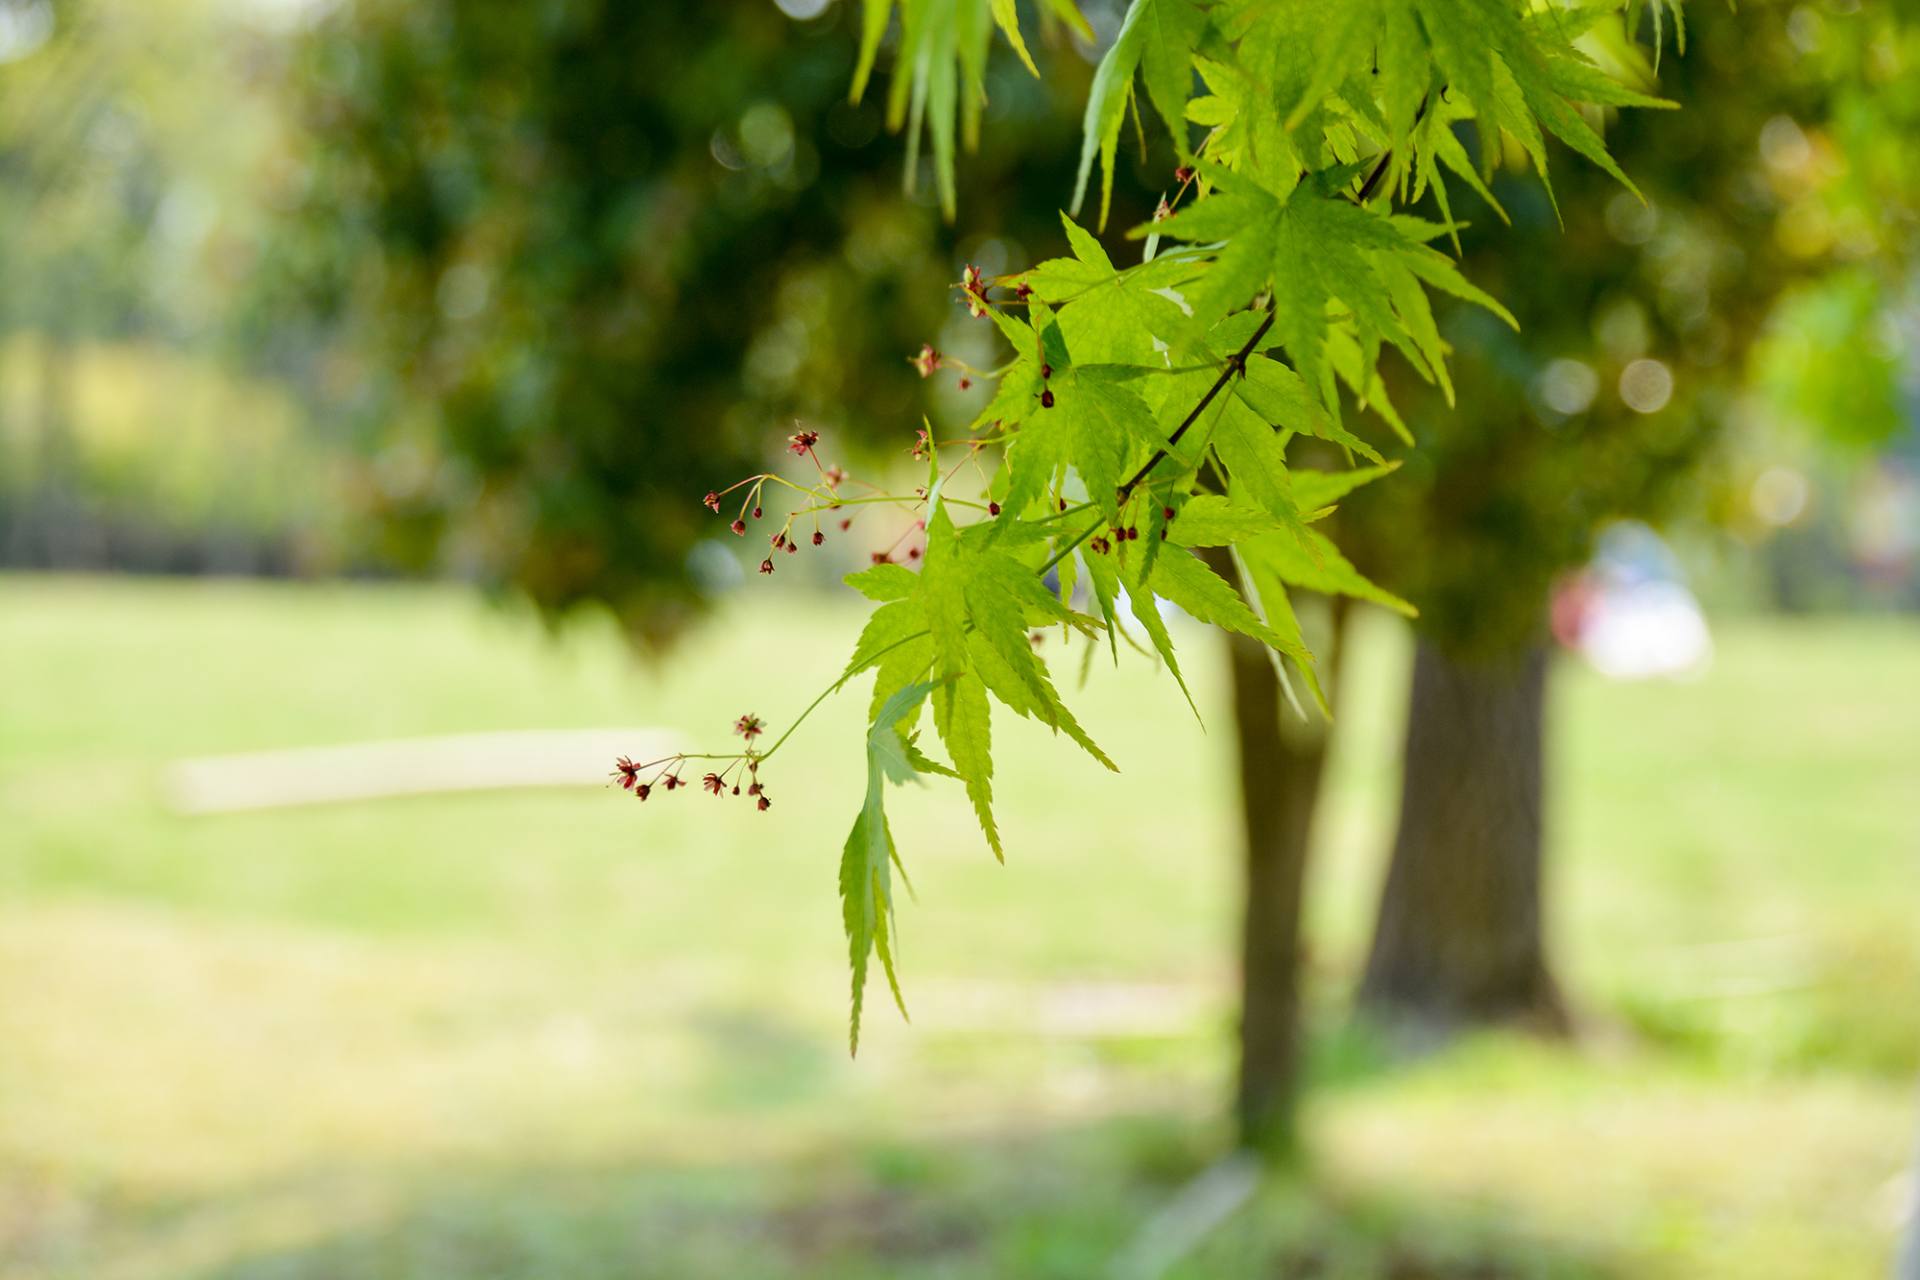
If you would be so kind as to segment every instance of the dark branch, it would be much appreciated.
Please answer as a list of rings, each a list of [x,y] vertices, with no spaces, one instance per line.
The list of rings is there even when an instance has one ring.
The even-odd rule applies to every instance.
[[[1178,443],[1188,429],[1195,423],[1234,375],[1244,373],[1247,361],[1275,322],[1270,306],[1262,322],[1235,356],[1227,361],[1215,381],[1166,441],[1118,491],[1119,500],[1124,503],[1135,489],[1158,464],[1168,456],[1168,451]]]

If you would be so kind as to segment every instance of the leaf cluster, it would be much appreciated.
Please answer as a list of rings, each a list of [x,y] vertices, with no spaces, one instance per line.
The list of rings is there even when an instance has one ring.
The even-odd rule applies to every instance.
[[[1506,155],[1532,168],[1551,193],[1547,139],[1554,138],[1629,187],[1598,132],[1603,109],[1666,106],[1616,74],[1633,16],[1609,0],[1134,0],[1090,87],[1072,208],[1082,206],[1099,162],[1099,227],[1104,227],[1123,126],[1156,116],[1179,158],[1178,193],[1128,238],[1142,243],[1139,261],[1120,266],[1089,228],[1063,217],[1068,253],[1001,281],[965,283],[972,310],[992,320],[1010,350],[966,452],[998,446],[987,518],[956,518],[937,450],[926,490],[924,567],[881,565],[848,579],[878,605],[842,678],[874,670],[867,799],[844,853],[841,880],[854,981],[854,1043],[868,958],[877,950],[893,984],[890,871],[899,859],[883,813],[884,785],[936,772],[959,779],[996,857],[1004,846],[992,806],[995,709],[1042,723],[1115,768],[1068,708],[1031,634],[1054,626],[1118,657],[1121,639],[1137,634],[1186,690],[1167,617],[1177,612],[1265,644],[1295,705],[1326,704],[1288,594],[1296,588],[1351,596],[1410,613],[1411,607],[1358,572],[1320,526],[1345,494],[1392,471],[1365,435],[1363,412],[1405,437],[1381,372],[1386,351],[1451,401],[1450,353],[1434,317],[1435,293],[1467,301],[1511,325],[1512,316],[1459,270],[1451,183],[1463,184],[1499,213],[1488,178]],[[890,119],[910,130],[909,173],[922,129],[931,139],[943,204],[954,206],[953,147],[977,130],[992,25],[1032,68],[1012,0],[903,0]],[[868,0],[856,96],[862,91],[896,5]],[[1340,471],[1302,469],[1293,443],[1308,437],[1347,463]],[[948,760],[940,764],[918,746],[923,717]],[[1225,577],[1195,552],[1224,548]],[[1429,195],[1436,219],[1406,212]],[[1045,12],[1073,20],[1057,0]]]

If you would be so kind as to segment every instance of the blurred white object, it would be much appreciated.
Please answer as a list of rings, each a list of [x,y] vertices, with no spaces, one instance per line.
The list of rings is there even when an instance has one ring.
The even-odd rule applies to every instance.
[[[502,732],[408,739],[192,759],[177,762],[167,771],[166,794],[174,811],[195,815],[418,794],[515,788],[604,785],[618,755],[651,761],[678,751],[678,737],[660,729],[612,729]]]
[[[1551,611],[1554,636],[1587,660],[1602,675],[1621,680],[1701,675],[1711,664],[1714,647],[1704,614],[1684,580],[1677,560],[1656,533],[1644,524],[1625,520],[1608,527],[1599,538],[1591,565],[1557,591]]]
[[[1676,583],[1659,582],[1642,584],[1601,594],[1580,636],[1579,651],[1597,671],[1617,680],[1696,674],[1705,670],[1712,660],[1712,642],[1705,618],[1689,590]]]

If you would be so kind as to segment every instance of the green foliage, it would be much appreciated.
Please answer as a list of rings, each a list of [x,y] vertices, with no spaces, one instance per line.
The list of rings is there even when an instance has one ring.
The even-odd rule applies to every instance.
[[[990,320],[1011,350],[968,437],[923,442],[932,459],[927,486],[899,500],[919,512],[926,539],[920,573],[884,564],[848,580],[879,603],[847,673],[875,669],[867,799],[847,844],[840,877],[854,977],[855,1035],[869,956],[877,950],[892,982],[890,869],[898,857],[881,805],[883,784],[937,771],[899,732],[930,697],[933,723],[996,857],[1005,853],[992,808],[992,704],[1044,724],[1116,769],[1064,703],[1033,633],[1047,627],[1118,657],[1122,601],[1177,680],[1180,672],[1162,606],[1262,642],[1324,701],[1287,592],[1295,588],[1345,594],[1411,613],[1411,606],[1362,575],[1317,525],[1353,489],[1391,471],[1349,415],[1366,410],[1405,433],[1385,394],[1382,353],[1450,399],[1449,349],[1435,320],[1435,294],[1466,301],[1511,326],[1513,317],[1432,243],[1458,234],[1443,197],[1443,171],[1484,193],[1495,162],[1508,146],[1546,178],[1545,138],[1557,138],[1623,183],[1583,110],[1664,103],[1617,83],[1590,54],[1598,32],[1626,44],[1618,5],[1538,6],[1513,0],[1361,0],[1335,7],[1305,0],[1134,0],[1089,89],[1075,207],[1099,156],[1104,224],[1123,121],[1141,112],[1135,84],[1172,137],[1180,190],[1132,239],[1146,241],[1141,261],[1121,267],[1086,226],[1065,221],[1071,254],[995,280],[970,270],[961,287],[971,313]],[[954,134],[973,139],[992,19],[1031,66],[1012,5],[981,0],[904,0],[889,119],[909,129],[909,176],[922,132],[930,137],[943,204],[954,207]],[[894,5],[869,0],[854,94],[863,90]],[[953,495],[960,471],[997,447],[978,503]],[[1442,210],[1439,222],[1396,211],[1431,190]],[[1300,450],[1342,459],[1351,470],[1299,470]],[[1477,162],[1455,126],[1476,136]],[[1080,581],[1093,614],[1074,607]],[[811,491],[830,508],[839,492]]]
[[[887,128],[907,133],[906,187],[912,193],[923,133],[931,146],[937,190],[942,209],[950,221],[956,212],[955,169],[956,133],[968,151],[978,145],[980,117],[986,101],[985,75],[992,32],[997,25],[1015,54],[1036,77],[1040,74],[1021,32],[1014,0],[897,0],[862,0],[860,50],[849,97],[861,101],[896,7],[899,14],[898,62],[908,73],[895,78],[886,97]],[[1069,0],[1046,0],[1042,12],[1091,40],[1092,32]]]
[[[1841,7],[1765,1],[1689,8],[1686,55],[1661,62],[1662,92],[1688,103],[1680,114],[1621,113],[1608,130],[1609,147],[1651,203],[1642,205],[1594,166],[1567,166],[1555,174],[1559,217],[1534,186],[1504,171],[1489,182],[1512,226],[1488,218],[1460,231],[1462,274],[1500,298],[1521,322],[1517,333],[1450,299],[1434,310],[1461,410],[1414,377],[1392,378],[1395,404],[1419,435],[1402,474],[1350,499],[1327,527],[1356,565],[1420,607],[1423,637],[1456,655],[1497,661],[1538,640],[1553,578],[1588,559],[1595,530],[1611,520],[1707,515],[1754,540],[1770,535],[1748,500],[1755,472],[1820,444],[1872,449],[1903,428],[1890,312],[1903,305],[1920,245],[1920,155],[1910,142],[1920,124],[1920,22],[1897,6]],[[1614,34],[1600,52],[1644,85],[1651,73]],[[1661,399],[1629,397],[1630,371],[1666,379]]]

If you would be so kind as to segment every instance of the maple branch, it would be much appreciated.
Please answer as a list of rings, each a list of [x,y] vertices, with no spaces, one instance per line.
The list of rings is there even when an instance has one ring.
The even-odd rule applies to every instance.
[[[1275,318],[1270,303],[1263,321],[1239,351],[1227,361],[1215,381],[1159,449],[1118,491],[1119,500],[1124,503],[1135,489],[1157,465],[1168,456],[1168,451],[1175,446],[1236,373],[1244,373],[1247,360],[1273,325]]]
[[[1390,165],[1392,153],[1389,149],[1382,152],[1375,166],[1370,172],[1354,198],[1357,203],[1363,205],[1371,198],[1375,188],[1383,177]],[[1424,100],[1414,119],[1416,126],[1425,110]]]
[[[1275,321],[1270,301],[1266,315],[1259,327],[1235,356],[1229,360],[1216,380],[1166,441],[1118,491],[1119,500],[1124,504],[1136,488],[1168,454],[1236,373],[1244,374],[1247,360]],[[1357,204],[1365,205],[1390,167],[1392,151],[1383,151],[1354,198]],[[1416,124],[1424,114],[1426,104],[1424,99],[1415,117]]]

